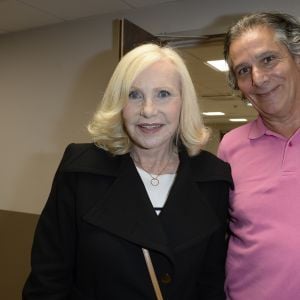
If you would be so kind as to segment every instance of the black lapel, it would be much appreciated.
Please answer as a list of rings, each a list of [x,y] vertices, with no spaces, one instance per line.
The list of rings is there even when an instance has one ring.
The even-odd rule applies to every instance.
[[[98,196],[102,199],[83,217],[85,221],[104,229],[116,235],[147,248],[166,254],[171,260],[173,256],[170,249],[179,249],[190,245],[206,237],[220,225],[217,217],[204,198],[208,195],[202,195],[198,182],[222,180],[232,183],[229,167],[212,155],[203,150],[198,156],[191,158],[184,152],[180,152],[180,163],[177,175],[165,206],[159,217],[155,213],[142,181],[129,155],[118,156],[114,157],[92,145],[73,145],[70,149],[62,167],[66,172],[85,172],[108,176],[115,179],[108,192]]]
[[[142,181],[129,155],[123,155],[116,179],[108,191],[105,195],[101,195],[102,199],[97,205],[84,216],[84,220],[92,224],[102,228],[116,235],[149,249],[156,250],[165,254],[171,258],[172,255],[167,245],[168,243],[165,233],[158,217],[155,212],[149,199]]]
[[[178,174],[169,195],[169,197],[163,210],[160,217],[172,248],[177,249],[187,247],[194,243],[196,243],[208,236],[220,226],[219,221],[212,208],[208,206],[207,201],[203,198],[208,195],[203,195],[200,190],[194,175],[193,169],[191,165],[192,161],[184,152],[180,156],[181,163],[178,170]],[[200,165],[196,173],[202,173]]]

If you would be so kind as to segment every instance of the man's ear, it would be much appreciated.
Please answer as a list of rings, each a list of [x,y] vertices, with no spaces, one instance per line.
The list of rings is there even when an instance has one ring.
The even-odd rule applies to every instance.
[[[294,55],[293,58],[295,63],[299,73],[300,71],[300,55]]]
[[[300,65],[300,55],[294,55],[294,60],[299,67]]]

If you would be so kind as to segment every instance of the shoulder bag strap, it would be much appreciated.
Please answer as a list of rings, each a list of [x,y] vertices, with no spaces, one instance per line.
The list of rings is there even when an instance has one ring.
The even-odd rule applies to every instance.
[[[149,250],[142,248],[143,253],[147,267],[149,273],[154,289],[157,299],[158,300],[163,300],[162,294],[160,288],[155,272],[150,255]]]

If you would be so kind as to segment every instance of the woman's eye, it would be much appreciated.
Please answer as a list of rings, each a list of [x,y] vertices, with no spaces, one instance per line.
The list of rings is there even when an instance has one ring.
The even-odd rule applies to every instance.
[[[164,98],[170,96],[170,92],[169,92],[165,90],[160,90],[162,91],[159,91],[158,95],[160,98]]]
[[[129,95],[129,99],[134,99],[132,100],[137,99],[142,99],[143,96],[142,93],[138,92],[140,91],[132,90],[134,91],[130,91]]]

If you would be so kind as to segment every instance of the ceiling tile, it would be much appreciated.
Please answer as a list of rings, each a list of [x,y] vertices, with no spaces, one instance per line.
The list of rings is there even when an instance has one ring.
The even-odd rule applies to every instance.
[[[62,21],[58,18],[53,16],[37,10],[20,2],[13,0],[0,1],[0,31],[7,32],[14,31],[23,30],[34,27],[42,26],[51,23],[56,23]]]
[[[86,17],[94,15],[102,14],[129,9],[130,8],[127,4],[120,0],[98,1],[100,0],[63,0],[65,1],[57,0],[24,0],[23,2],[43,11],[45,11],[58,17],[67,20]]]
[[[166,3],[173,2],[178,2],[178,0],[128,0],[124,0],[124,2],[129,4],[132,7],[139,8],[154,5]],[[182,0],[179,0],[180,1]]]

